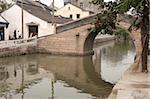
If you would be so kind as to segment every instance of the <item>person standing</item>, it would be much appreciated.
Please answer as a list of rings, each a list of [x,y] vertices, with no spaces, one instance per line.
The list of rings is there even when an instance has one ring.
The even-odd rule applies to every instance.
[[[14,39],[17,39],[16,29],[15,31],[14,29]]]
[[[22,38],[21,34],[22,35],[19,31],[20,30],[17,31],[18,39],[21,39]]]

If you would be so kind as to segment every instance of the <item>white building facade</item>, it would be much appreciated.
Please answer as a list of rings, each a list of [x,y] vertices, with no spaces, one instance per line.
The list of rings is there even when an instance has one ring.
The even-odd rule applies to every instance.
[[[51,34],[55,33],[54,32],[54,26],[51,26],[53,25],[49,23],[40,19],[35,16],[31,15],[31,14],[24,10],[23,11],[24,22],[23,25],[24,30],[23,33],[23,38],[26,39],[30,37],[29,32],[30,22],[32,26],[38,27],[38,37],[45,36]],[[6,11],[2,13],[2,16],[6,18],[10,24],[9,25],[8,30],[8,34],[9,36],[7,37],[15,35],[14,34],[15,29],[17,33],[18,31],[17,36],[18,39],[21,34],[22,37],[22,19],[21,14],[22,16],[21,12],[22,14],[21,9],[21,7],[17,6],[19,5],[15,5]]]
[[[66,4],[70,3],[79,7],[86,10],[91,11],[95,13],[97,13],[101,12],[101,9],[99,9],[99,5],[96,5],[92,4],[92,1],[94,0],[64,0],[64,5],[68,5]]]
[[[55,12],[55,15],[60,15],[64,17],[73,18],[71,19],[75,20],[86,17],[94,13],[90,12],[92,11],[88,11],[81,8],[72,4],[68,3],[68,4],[61,8]]]
[[[7,37],[9,37],[9,39],[14,38],[20,38],[27,39],[36,35],[39,37],[41,37],[53,34],[55,33],[55,28],[53,24],[52,23],[52,16],[50,12],[49,13],[50,9],[46,8],[46,6],[38,2],[29,0],[24,0],[23,3],[23,30],[22,27],[22,8],[21,3],[20,1],[12,6],[12,7],[5,11],[1,14],[9,23],[8,32]],[[55,16],[54,18],[54,22],[59,25],[66,21],[70,21],[69,19],[61,18]],[[63,21],[62,23],[62,19]]]

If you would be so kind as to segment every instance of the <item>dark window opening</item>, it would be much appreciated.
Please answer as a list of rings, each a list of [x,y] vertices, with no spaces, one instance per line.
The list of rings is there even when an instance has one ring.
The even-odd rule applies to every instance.
[[[68,10],[70,10],[70,7],[68,7]]]
[[[80,14],[77,14],[77,19],[80,18]]]
[[[4,27],[0,27],[0,41],[3,41],[5,36],[4,35]]]
[[[71,13],[70,18],[73,18],[73,15]]]
[[[76,4],[78,4],[78,0],[76,0]]]
[[[80,2],[80,8],[83,8],[83,2]]]
[[[93,4],[89,3],[89,7],[92,7],[92,5]]]
[[[39,36],[38,35],[38,26],[29,26],[29,37]]]
[[[64,5],[71,4],[71,2],[67,1],[69,2],[64,2]]]

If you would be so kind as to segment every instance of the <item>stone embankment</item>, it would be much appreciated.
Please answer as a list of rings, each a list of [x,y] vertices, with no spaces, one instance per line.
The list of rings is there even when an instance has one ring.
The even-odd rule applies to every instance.
[[[0,49],[0,57],[4,57],[13,56],[23,55],[27,54],[36,53],[35,50],[36,52],[36,47],[35,46],[31,46],[29,47],[22,47],[12,48],[8,48],[10,47],[6,48]]]
[[[30,39],[28,40],[19,40],[5,41],[1,41],[0,44],[0,57],[14,56],[28,54],[34,53],[38,53],[39,51],[37,47],[37,41],[34,40],[36,39]],[[114,40],[114,36],[106,35],[98,35],[95,40],[95,43],[99,43],[106,42],[112,40]],[[57,43],[53,43],[53,42],[52,38],[50,41],[52,42],[50,44],[49,42],[47,46],[51,44],[50,48],[51,47],[53,47],[59,44],[62,46],[63,46],[65,47],[63,48],[61,50],[65,49],[64,48],[66,48],[70,47],[67,45],[68,43],[72,43],[71,44],[69,44],[73,46],[72,42],[69,42],[66,44],[64,45],[65,44],[61,44],[62,43],[63,42],[58,40],[60,39],[58,37],[56,41],[56,39],[53,40]],[[59,53],[57,53],[62,55],[64,54],[60,52],[58,51],[57,51],[56,47],[55,50],[53,50],[58,52],[59,52]],[[49,54],[53,54],[52,52]],[[50,37],[53,38],[53,36]],[[46,50],[41,50],[44,51]],[[69,38],[70,40],[70,37]]]
[[[149,72],[147,73],[143,73],[139,71],[138,72],[139,68],[135,63],[132,65],[130,67],[124,74],[120,81],[115,85],[112,91],[112,92],[108,98],[109,99],[150,99],[150,57],[149,55],[149,59],[148,63],[149,62],[148,66]]]
[[[0,42],[0,57],[14,56],[27,54],[36,53],[37,42],[37,38],[31,38],[29,39],[23,39],[17,40],[3,41]]]

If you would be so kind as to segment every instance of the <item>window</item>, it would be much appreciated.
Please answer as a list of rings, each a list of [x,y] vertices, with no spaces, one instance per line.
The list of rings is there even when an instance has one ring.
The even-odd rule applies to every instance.
[[[68,7],[68,10],[70,10],[70,7]]]
[[[92,4],[90,2],[89,5],[90,9],[92,6]]]
[[[80,2],[80,8],[83,8],[83,2]]]
[[[77,19],[80,18],[80,14],[77,14]]]
[[[64,2],[64,6],[67,5],[67,2]]]
[[[69,1],[65,2],[64,1],[64,5],[71,4],[71,2]]]
[[[76,0],[76,4],[78,4],[78,0]]]
[[[74,15],[70,14],[70,18],[73,18],[73,16]]]

